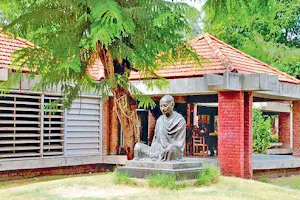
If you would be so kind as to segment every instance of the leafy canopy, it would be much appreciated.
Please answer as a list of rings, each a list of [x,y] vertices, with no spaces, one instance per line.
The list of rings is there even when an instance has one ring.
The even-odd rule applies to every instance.
[[[212,0],[207,0],[204,9],[206,14],[205,17],[205,30],[215,35],[222,40],[247,53],[300,79],[300,0],[222,0],[218,1]]]
[[[128,73],[118,74],[113,78],[105,74],[105,79],[95,83],[87,73],[87,68],[94,64],[101,53],[111,52],[113,62],[126,60],[133,64],[135,69],[139,71],[142,77],[147,77],[164,64],[174,62],[178,58],[188,55],[197,60],[196,55],[187,44],[185,39],[191,32],[190,23],[196,20],[199,15],[197,10],[183,3],[174,3],[161,0],[47,0],[2,0],[0,7],[2,11],[2,24],[8,23],[4,30],[26,38],[38,46],[29,47],[17,52],[17,57],[14,61],[14,65],[27,68],[33,73],[37,73],[42,77],[37,89],[43,90],[47,88],[59,86],[70,102],[80,92],[93,89],[107,96],[117,85],[129,90],[135,98],[144,102],[143,106],[148,105],[152,102],[128,82]]]

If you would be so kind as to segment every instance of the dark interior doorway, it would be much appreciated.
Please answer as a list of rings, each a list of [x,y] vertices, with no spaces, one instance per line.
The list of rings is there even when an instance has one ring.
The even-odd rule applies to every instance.
[[[138,114],[140,121],[141,125],[140,123],[140,138],[143,143],[148,144],[148,111],[146,110],[138,110]]]

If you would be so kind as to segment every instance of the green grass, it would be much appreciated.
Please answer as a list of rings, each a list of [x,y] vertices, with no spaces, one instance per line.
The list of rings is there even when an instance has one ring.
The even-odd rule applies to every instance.
[[[277,186],[252,180],[248,180],[231,177],[220,177],[218,182],[206,187],[191,187],[191,186],[178,190],[173,190],[157,188],[151,188],[146,185],[140,187],[125,185],[119,185],[114,183],[114,173],[104,173],[100,174],[79,177],[69,178],[36,183],[8,188],[0,189],[0,199],[11,200],[34,200],[38,199],[49,200],[85,200],[108,199],[126,199],[135,200],[139,199],[154,200],[192,199],[219,200],[238,200],[281,199],[298,200],[300,196],[300,191]]]
[[[300,175],[296,176],[294,176],[278,178],[269,180],[269,183],[280,186],[288,188],[292,188],[295,189],[300,190]]]
[[[116,168],[113,173],[114,175],[114,183],[117,184],[126,185],[133,186],[137,186],[137,183],[126,173],[120,173]]]
[[[164,188],[168,189],[175,190],[181,189],[186,187],[188,185],[183,181],[176,181],[176,179],[175,175],[171,175],[163,173],[155,173],[157,174],[153,174],[147,177],[148,185],[153,188]]]
[[[270,183],[270,178],[269,178],[266,176],[263,175],[259,177],[258,181],[266,183]]]
[[[83,174],[79,175],[67,175],[49,176],[38,177],[30,178],[26,178],[14,180],[6,181],[0,181],[0,189],[8,188],[13,187],[25,185],[42,182],[47,182],[47,181],[63,179],[73,177],[84,176],[88,176],[91,174],[82,175]]]
[[[201,171],[199,175],[196,180],[195,185],[198,186],[208,186],[218,181],[221,174],[219,168],[214,165],[210,165],[206,167],[208,169],[206,170]]]

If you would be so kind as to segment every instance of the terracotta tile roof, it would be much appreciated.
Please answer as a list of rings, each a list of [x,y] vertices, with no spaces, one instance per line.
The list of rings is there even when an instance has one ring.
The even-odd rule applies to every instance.
[[[11,55],[15,50],[19,50],[26,47],[30,46],[34,46],[34,44],[26,40],[19,37],[14,37],[8,33],[1,33],[2,29],[0,26],[0,68],[8,68],[12,67],[13,71],[15,69],[17,69],[12,66],[11,67],[12,60]],[[96,80],[100,80],[103,76],[104,77],[102,64],[100,60],[97,60],[94,65],[88,69],[88,73]],[[26,73],[28,71],[25,67],[21,70]]]
[[[191,67],[191,64],[180,64],[173,66],[167,66],[160,70],[155,71],[157,74],[166,78],[198,77],[207,74],[223,74],[226,70],[243,74],[266,73],[272,75],[278,75],[280,81],[292,83],[296,84],[300,84],[300,80],[293,77],[252,57],[229,45],[206,33],[194,39],[189,41],[189,43],[196,51],[198,55],[207,59],[201,68],[197,67]],[[130,78],[134,80],[139,78],[139,74],[133,71]]]
[[[183,63],[172,66],[167,66],[160,70],[156,71],[157,74],[166,78],[198,77],[207,74],[222,74],[226,71],[232,71],[244,74],[263,73],[267,73],[271,75],[278,75],[280,81],[292,83],[296,84],[300,84],[300,80],[286,74],[238,50],[227,44],[208,34],[203,34],[188,42],[195,49],[197,54],[207,59],[201,68],[193,66],[193,63]],[[15,38],[7,34],[1,33],[2,29],[0,27],[0,68],[9,68],[12,62],[11,55],[12,52],[28,46],[35,46],[27,40],[17,37]],[[103,65],[99,59],[92,67],[88,69],[88,73],[96,80],[99,80],[103,78]],[[130,77],[132,80],[139,79],[139,74],[136,72],[132,72]]]
[[[12,53],[16,50],[22,49],[22,48],[30,46],[34,46],[32,43],[24,39],[18,37],[14,37],[10,35],[5,33],[5,34],[1,32],[2,30],[2,28],[0,28],[0,68],[10,68],[10,66],[12,62],[11,53]]]

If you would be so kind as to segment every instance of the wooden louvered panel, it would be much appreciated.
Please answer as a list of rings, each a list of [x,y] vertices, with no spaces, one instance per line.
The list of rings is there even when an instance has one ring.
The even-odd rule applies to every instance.
[[[64,147],[60,145],[44,145],[43,148],[45,150],[59,149],[62,149]]]
[[[48,156],[63,155],[64,136],[64,111],[61,107],[63,102],[57,102],[58,110],[50,109],[45,110],[45,105],[47,105],[53,101],[60,100],[61,96],[49,96],[41,94],[31,94],[29,93],[23,94],[19,92],[12,92],[0,97],[0,158],[12,158],[36,156],[41,156],[46,155]]]
[[[101,102],[98,98],[84,97],[80,98],[82,99],[77,100],[73,103],[71,108],[67,114],[67,127],[65,135],[66,139],[66,151],[67,155],[78,155],[97,154],[101,153],[101,116]]]
[[[74,150],[78,149],[76,150],[81,149],[98,149],[99,147],[99,143],[79,143],[77,144],[68,144],[67,146],[68,150],[71,150],[76,149]]]
[[[61,121],[60,121],[45,121],[44,124],[60,124],[61,125],[65,123]]]
[[[77,131],[82,132],[91,132],[91,131],[95,132],[99,132],[100,130],[98,126],[92,127],[83,126],[79,127],[72,126],[68,125],[68,130],[66,131],[71,132],[75,131],[73,132],[79,132]]]
[[[8,158],[23,157],[36,157],[40,155],[39,153],[17,153],[5,154],[1,154],[0,152],[0,158]]]
[[[0,120],[0,124],[40,124],[40,122],[36,121],[25,121],[19,120],[15,121],[9,120]]]
[[[29,114],[31,115],[25,114],[0,114],[0,118],[3,117],[9,117],[24,118],[39,118],[40,117],[39,113],[38,115]]]
[[[0,152],[3,151],[10,151],[25,150],[38,150],[41,148],[37,146],[16,146],[14,147],[0,147]]]
[[[18,94],[8,93],[10,94],[5,94],[4,97],[10,97],[17,98],[21,98],[36,99],[41,99],[41,98],[40,94],[39,96],[33,95]]]
[[[56,156],[63,155],[63,152],[44,152],[43,155],[46,156]]]
[[[98,105],[100,104],[100,100],[98,98],[94,98],[82,97],[81,99],[77,99],[72,102],[72,104],[83,104],[81,103],[88,104],[94,104]],[[84,99],[84,102],[81,100]]]
[[[39,112],[40,110],[41,109],[36,109],[28,107],[17,108],[15,107],[0,107],[0,110],[9,111],[30,111]]]
[[[70,110],[66,113],[62,106],[63,102],[61,96],[53,95],[35,94],[31,95],[30,93],[23,94],[19,92],[14,92],[0,98],[0,113],[0,159],[11,158],[31,157],[44,156],[56,156],[71,155],[101,154],[101,116],[102,112],[101,107],[101,100],[98,98],[84,97],[79,100],[75,100]],[[56,109],[52,109],[48,107],[54,100]]]
[[[53,133],[47,134],[49,133],[44,133],[44,137],[53,137],[58,136],[62,137],[65,135],[62,133]]]
[[[34,131],[39,131],[40,129],[41,128],[31,127],[0,127],[0,131],[32,131],[36,130]]]
[[[78,109],[71,109],[68,113],[68,114],[81,115],[91,115],[95,116],[96,115],[100,115],[100,110],[94,110]]]
[[[44,106],[48,107],[50,104],[50,108],[44,109],[43,126],[43,142],[42,140],[43,148],[43,155],[48,156],[52,156],[61,155],[63,154],[64,144],[64,111],[65,111],[62,107],[62,98],[59,96],[51,96],[45,95],[44,98]],[[52,105],[54,105],[54,108],[51,108]]]
[[[73,126],[78,127],[76,126],[83,127],[81,126],[90,127],[96,127],[100,126],[99,119],[97,121],[91,120],[90,121],[86,120],[78,121],[80,120],[76,121],[69,121],[68,125],[71,126]]]
[[[71,132],[67,132],[66,135],[67,138],[88,138],[92,137],[92,138],[96,137],[100,137],[99,134],[99,133],[97,130],[96,132],[90,131],[84,132],[84,134],[81,133],[83,132],[73,131]]]
[[[11,137],[40,137],[40,134],[25,133],[18,133],[16,134],[0,134],[0,138]]]
[[[14,140],[16,141],[10,140],[0,140],[0,144],[27,144],[40,143],[40,141],[38,140]]]
[[[86,104],[86,103],[84,104],[76,103],[71,105],[71,109],[78,109],[93,110],[99,110],[99,104]]]
[[[95,137],[89,137],[81,138],[75,137],[77,138],[71,138],[67,137],[67,140],[68,144],[73,144],[88,143],[99,143],[97,142],[99,141],[94,139],[98,137],[95,135],[93,136]]]
[[[25,105],[23,104],[28,105],[40,105],[40,103],[36,102],[22,101],[10,101],[0,100],[0,104],[21,104]]]
[[[59,119],[61,119],[65,117],[62,115],[44,115],[44,118]]]
[[[53,143],[62,142],[65,140],[61,139],[53,139],[45,140],[44,138],[44,143]]]
[[[68,121],[76,121],[76,122],[85,119],[83,120],[93,121],[97,121],[99,120],[99,116],[95,115],[97,116],[89,115],[84,115],[80,114],[82,115],[72,114],[68,113],[67,120]]]
[[[64,112],[64,110],[60,110],[48,109],[44,109],[44,112],[47,113],[51,113]]]
[[[80,150],[73,149],[69,149],[68,151],[68,155],[84,155],[95,154],[99,154],[99,150],[95,148],[91,149],[78,149]]]

